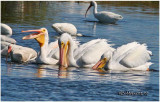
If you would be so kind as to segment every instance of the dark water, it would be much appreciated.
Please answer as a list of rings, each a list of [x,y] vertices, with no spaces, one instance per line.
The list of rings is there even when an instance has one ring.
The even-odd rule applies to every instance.
[[[4,101],[128,101],[159,101],[159,71],[142,72],[142,71],[114,72],[108,72],[102,73],[94,71],[90,68],[76,68],[72,67],[67,69],[59,69],[58,66],[48,65],[24,64],[19,64],[13,63],[6,65],[5,62],[5,58],[1,57],[1,100]],[[112,42],[109,43],[115,44],[115,48],[122,45],[133,41],[137,41],[141,43],[146,43],[153,54],[151,61],[154,64],[149,68],[152,69],[159,70],[159,53],[158,55],[159,47],[159,16],[159,12],[157,6],[155,6],[157,2],[144,2],[144,6],[142,2],[129,2],[125,4],[109,2],[110,3],[102,2],[98,2],[98,11],[106,10],[117,13],[123,15],[124,19],[122,21],[118,21],[116,25],[107,24],[103,24],[96,22],[87,22],[90,21],[97,20],[93,17],[92,10],[88,11],[87,19],[84,18],[85,11],[90,4],[81,2],[79,4],[74,2],[1,2],[1,19],[2,23],[5,23],[12,27],[14,33],[12,37],[16,39],[18,44],[24,46],[30,47],[38,51],[39,47],[35,40],[27,40],[23,41],[21,38],[27,34],[20,33],[22,30],[35,29],[44,27],[48,29],[50,37],[50,41],[54,41],[56,33],[51,27],[52,23],[62,22],[66,22],[74,24],[77,28],[79,33],[85,34],[93,37],[78,37],[79,41],[82,43],[98,38],[103,38],[108,39]],[[128,91],[133,93],[137,93],[141,92],[146,94],[144,95],[124,95],[119,93]]]

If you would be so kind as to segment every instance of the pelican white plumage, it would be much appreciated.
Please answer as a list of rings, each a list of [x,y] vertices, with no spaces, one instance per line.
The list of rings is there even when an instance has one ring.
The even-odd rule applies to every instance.
[[[31,34],[27,36],[25,36],[22,38],[23,40],[30,39],[34,39],[38,42],[40,47],[40,51],[36,60],[37,63],[44,64],[56,64],[58,61],[58,59],[51,57],[54,56],[52,55],[57,56],[60,54],[55,52],[57,52],[57,51],[59,52],[58,45],[58,41],[57,40],[54,42],[50,42],[52,43],[48,44],[49,40],[49,37],[48,32],[46,28],[40,28],[42,29],[33,30],[21,31],[24,32],[37,32],[32,34]],[[59,54],[58,55],[53,55],[55,54]]]
[[[11,27],[8,26],[8,25],[1,23],[1,33],[2,35],[11,36],[12,35],[12,31]]]
[[[115,22],[124,18],[121,16],[121,15],[113,13],[114,12],[109,12],[105,11],[97,12],[97,3],[95,1],[91,1],[90,4],[90,5],[87,10],[85,14],[85,18],[88,11],[90,8],[90,7],[94,6],[93,13],[95,18],[99,20],[100,22],[105,23],[117,23]]]
[[[9,37],[12,35],[12,31],[11,27],[8,26],[8,25],[1,23],[1,36],[0,34],[1,38],[1,41],[7,42],[13,44],[17,43],[16,42],[16,40],[12,38]],[[2,42],[1,45],[3,45]],[[4,47],[9,47],[7,46],[6,46]],[[4,43],[4,45],[5,45],[5,44]]]
[[[74,46],[78,46],[76,44],[70,35],[66,33],[64,33],[64,35],[63,33],[58,41],[59,46],[60,50],[60,57],[59,61],[60,65],[66,67],[70,66],[81,67],[92,67],[99,59],[100,61],[100,59],[102,55],[106,50],[108,48],[109,50],[110,46],[107,42],[108,41],[104,39],[100,39],[92,40],[86,43],[81,45],[77,48]]]
[[[96,63],[98,64],[96,64],[91,68],[94,69],[99,69],[103,68],[113,70],[142,70],[144,71],[149,70],[149,66],[153,64],[150,62],[146,62],[149,61],[151,59],[150,55],[152,55],[152,52],[148,50],[147,49],[147,45],[145,44],[140,44],[137,42],[132,42],[117,48],[113,53],[113,54],[109,59],[106,55],[102,56],[104,58]]]
[[[7,61],[8,56],[10,53],[11,61],[21,63],[27,62],[35,60],[35,59],[37,56],[37,52],[34,50],[30,48],[17,45],[11,44],[9,46],[8,44],[8,49],[7,50],[9,51],[6,51],[7,55],[6,56],[6,63]]]
[[[16,40],[7,36],[3,35],[1,35],[1,41],[8,42],[14,44],[16,44]]]
[[[82,34],[78,33],[77,34],[77,29],[73,24],[69,23],[54,23],[52,26],[55,31],[60,35],[64,34],[62,33],[67,33],[73,36],[84,36]]]

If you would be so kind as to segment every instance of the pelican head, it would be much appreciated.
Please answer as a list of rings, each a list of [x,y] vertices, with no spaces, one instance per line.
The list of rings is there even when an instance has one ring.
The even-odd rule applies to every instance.
[[[104,68],[105,68],[106,64],[107,66],[107,62],[108,62],[106,57],[104,57],[104,58],[97,62],[92,68],[94,70],[98,70]]]
[[[58,41],[59,46],[60,50],[60,59],[59,60],[60,66],[67,67],[69,66],[69,61],[68,56],[70,52],[71,48],[72,40],[71,36],[67,33],[64,33],[64,35],[63,33]]]
[[[41,48],[44,44],[46,39],[45,38],[46,34],[48,37],[48,32],[46,28],[43,28],[34,30],[21,31],[24,32],[36,32],[29,35],[23,37],[22,39],[25,40],[29,39],[33,39],[37,40],[37,41],[39,44]]]
[[[89,6],[87,10],[86,9],[85,18],[86,16],[88,11],[93,5],[94,7],[96,2],[95,1],[91,1]]]

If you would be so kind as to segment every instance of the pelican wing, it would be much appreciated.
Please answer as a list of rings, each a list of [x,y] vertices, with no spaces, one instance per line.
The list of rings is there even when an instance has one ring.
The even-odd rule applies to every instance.
[[[125,66],[132,68],[135,67],[145,64],[147,61],[151,59],[150,56],[150,54],[148,50],[147,51],[147,46],[145,44],[141,44],[143,45],[140,45],[135,48],[131,51],[130,52],[130,53],[123,58],[123,59],[119,62]]]
[[[110,17],[108,18],[113,18],[119,20],[119,19],[123,19],[123,17],[121,15],[117,14],[116,14],[112,12],[101,11],[100,13],[99,11],[100,16],[104,17],[105,16]]]
[[[72,35],[76,35],[77,31],[76,27],[72,24],[68,23],[56,23],[51,26],[60,34],[67,33],[68,33]]]
[[[58,40],[57,40],[53,42],[51,42],[48,46],[48,50],[47,48],[48,52],[49,53],[56,48],[58,48]]]
[[[86,48],[87,49],[94,44],[100,41],[102,39],[94,39],[96,40],[92,40],[86,43],[81,45],[76,49],[75,49],[74,53],[74,57],[75,59],[79,59],[85,52]]]
[[[59,53],[58,40],[57,40],[53,42],[51,42],[48,46],[48,50],[47,48],[48,53],[47,57],[51,57],[55,59],[59,59]]]
[[[111,49],[110,44],[107,43],[107,41],[102,39],[102,40],[94,44],[88,48],[87,48],[85,52],[84,50],[84,53],[81,58],[82,62],[85,64],[89,65],[94,64],[99,61],[101,57],[104,53],[105,52],[110,49]]]
[[[126,67],[131,68],[139,66],[145,64],[149,59],[150,61],[150,56],[151,52],[147,50],[147,46],[144,44],[142,44],[142,45],[136,42],[131,42],[133,43],[130,43],[126,45],[124,45],[118,48],[117,49],[114,53],[113,56],[113,60],[120,63],[122,65]]]

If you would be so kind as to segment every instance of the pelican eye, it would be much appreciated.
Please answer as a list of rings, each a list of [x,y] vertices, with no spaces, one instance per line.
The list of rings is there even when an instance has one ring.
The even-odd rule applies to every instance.
[[[47,30],[43,29],[42,32],[45,32]]]
[[[61,45],[64,45],[64,42],[61,42]]]

